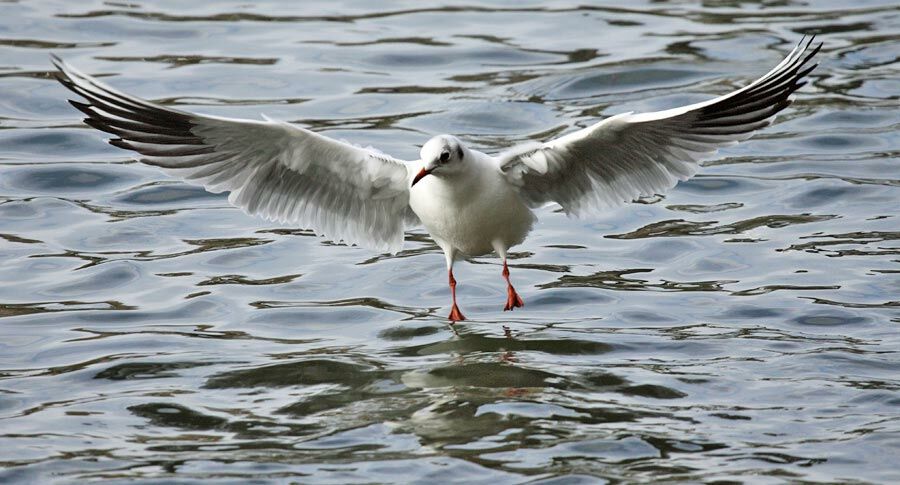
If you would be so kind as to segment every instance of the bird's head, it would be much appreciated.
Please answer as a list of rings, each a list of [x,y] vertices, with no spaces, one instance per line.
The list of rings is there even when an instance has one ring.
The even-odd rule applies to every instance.
[[[438,176],[445,175],[457,172],[462,169],[466,155],[466,150],[461,141],[451,135],[440,135],[432,138],[421,148],[420,156],[424,166],[414,178],[412,182],[412,187],[423,178],[428,175],[434,175]]]

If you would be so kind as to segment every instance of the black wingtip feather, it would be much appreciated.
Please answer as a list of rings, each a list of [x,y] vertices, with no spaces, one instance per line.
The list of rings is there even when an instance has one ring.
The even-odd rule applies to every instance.
[[[89,118],[93,118],[97,116],[96,112],[92,111],[92,106],[89,104],[74,100],[70,99],[69,98],[68,103],[89,117]]]
[[[98,119],[91,117],[81,120],[87,125],[100,131],[119,136],[121,136],[122,132]]]
[[[764,78],[757,85],[701,109],[697,112],[697,117],[692,125],[698,128],[709,128],[717,125],[744,128],[758,120],[773,116],[790,104],[790,96],[801,87],[807,84],[803,79],[817,67],[817,63],[810,66],[805,66],[818,52],[822,46],[822,42],[810,50],[815,35],[807,39],[805,35],[798,45],[799,51],[795,49],[791,55],[791,60],[778,71]]]
[[[129,144],[124,140],[120,138],[113,138],[108,140],[108,143],[119,148],[135,151],[138,151],[134,147]]]

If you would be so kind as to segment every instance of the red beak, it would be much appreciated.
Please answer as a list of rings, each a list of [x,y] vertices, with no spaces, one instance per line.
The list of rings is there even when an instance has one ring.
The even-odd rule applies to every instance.
[[[415,185],[418,182],[425,176],[430,174],[430,171],[429,171],[424,168],[420,170],[420,171],[414,178],[412,182],[411,187]]]

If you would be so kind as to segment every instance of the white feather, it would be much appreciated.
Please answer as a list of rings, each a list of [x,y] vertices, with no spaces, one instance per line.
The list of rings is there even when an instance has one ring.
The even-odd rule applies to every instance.
[[[749,138],[758,129],[771,123],[777,112],[791,102],[790,94],[800,86],[799,80],[812,68],[804,71],[804,65],[817,51],[818,47],[807,55],[811,40],[804,45],[802,41],[781,63],[750,85],[726,95],[703,102],[662,111],[646,113],[622,113],[538,146],[516,147],[498,156],[498,162],[508,181],[530,205],[534,206],[553,201],[559,203],[567,213],[577,214],[586,210],[598,210],[632,201],[640,197],[664,192],[679,181],[688,179],[698,170],[697,162],[714,154],[719,149]]]
[[[158,105],[120,92],[56,59],[56,64],[73,90],[91,102],[90,108],[83,108],[122,139],[113,141],[145,155],[144,162],[162,167],[166,172],[214,192],[230,191],[229,202],[249,213],[277,222],[299,225],[336,240],[396,252],[402,247],[405,225],[417,223],[408,206],[410,172],[406,163],[377,151],[358,147],[326,137],[297,126],[263,117],[264,121],[234,119],[190,113]],[[184,143],[169,143],[182,138]],[[156,141],[140,141],[149,137]]]

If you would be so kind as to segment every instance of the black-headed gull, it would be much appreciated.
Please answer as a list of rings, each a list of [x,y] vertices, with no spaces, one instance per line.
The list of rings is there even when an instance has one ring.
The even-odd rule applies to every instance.
[[[491,156],[467,147],[453,135],[432,137],[421,149],[419,161],[405,162],[371,149],[357,147],[281,121],[234,119],[197,114],[163,106],[120,92],[52,57],[61,83],[89,102],[70,102],[87,116],[86,124],[116,136],[109,143],[141,153],[142,161],[215,193],[229,191],[229,202],[251,214],[282,223],[311,229],[334,240],[391,252],[401,249],[405,228],[421,222],[445,255],[452,298],[451,321],[465,320],[456,303],[453,261],[460,255],[478,256],[495,251],[502,260],[508,295],[504,311],[524,305],[508,278],[507,250],[525,239],[536,219],[531,209],[550,202],[558,203],[568,214],[579,215],[623,204],[642,196],[660,194],[696,173],[698,161],[770,124],[777,113],[791,103],[791,94],[805,83],[800,81],[816,66],[805,66],[822,45],[811,48],[813,38],[802,42],[775,68],[748,86],[709,101],[658,112],[620,114],[548,142],[522,146]]]

